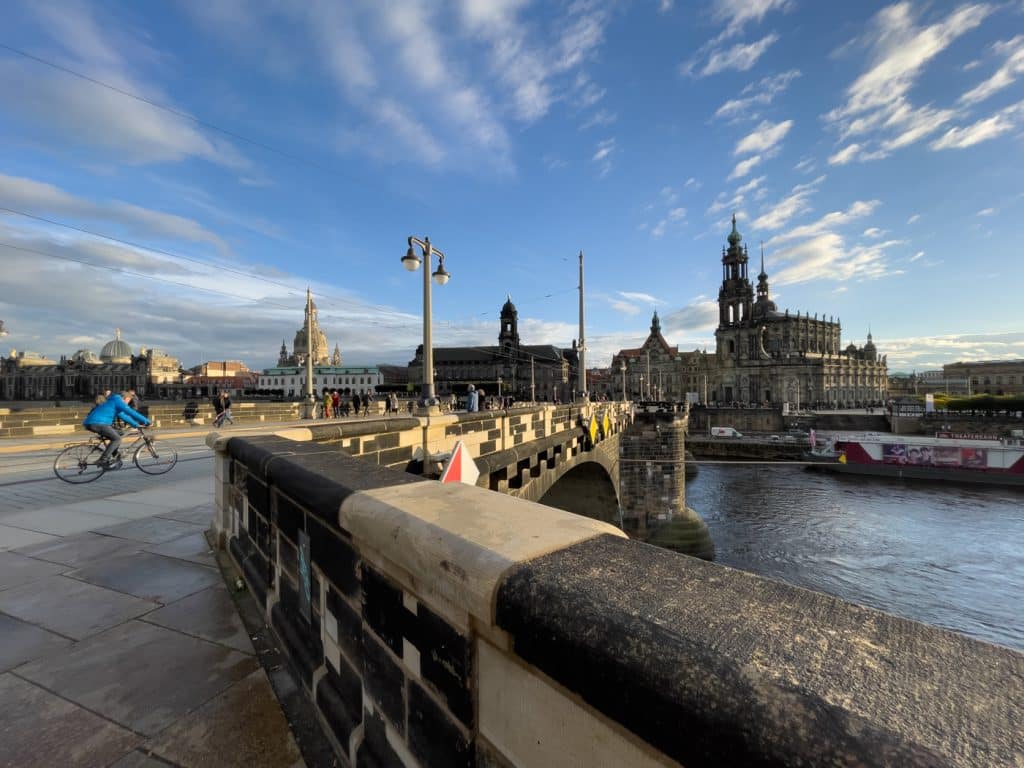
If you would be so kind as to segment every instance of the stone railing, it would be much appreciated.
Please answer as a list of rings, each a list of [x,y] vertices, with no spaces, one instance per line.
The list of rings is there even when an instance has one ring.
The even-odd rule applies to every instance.
[[[997,766],[1024,762],[1020,725],[1024,720],[1024,655],[819,594],[631,541],[602,523],[476,487],[443,485],[351,457],[319,444],[268,436],[249,439],[214,438],[217,511],[215,525],[285,649],[343,764],[425,766],[719,766],[724,765]]]

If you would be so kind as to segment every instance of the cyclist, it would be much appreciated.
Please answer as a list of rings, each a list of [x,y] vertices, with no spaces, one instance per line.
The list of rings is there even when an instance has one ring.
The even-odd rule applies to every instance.
[[[111,457],[119,447],[122,437],[120,432],[113,427],[114,418],[119,418],[132,426],[149,426],[150,422],[146,417],[130,408],[118,394],[111,394],[105,397],[97,397],[97,403],[85,418],[83,424],[86,429],[99,435],[107,440],[105,449],[97,464],[108,468],[111,463]]]

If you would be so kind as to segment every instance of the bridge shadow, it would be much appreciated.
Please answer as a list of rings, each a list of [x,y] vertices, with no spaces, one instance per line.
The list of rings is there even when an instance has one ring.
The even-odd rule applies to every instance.
[[[596,462],[587,462],[571,469],[556,482],[538,501],[542,504],[618,526],[619,522],[619,513],[617,495],[612,481],[605,468]]]

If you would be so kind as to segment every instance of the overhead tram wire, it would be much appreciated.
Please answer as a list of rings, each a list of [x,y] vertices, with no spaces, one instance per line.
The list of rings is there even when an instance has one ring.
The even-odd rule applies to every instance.
[[[250,145],[279,156],[292,162],[301,164],[325,173],[349,180],[354,180],[337,170],[283,150],[261,141],[251,138],[168,105],[157,102],[135,93],[90,76],[71,68],[0,42],[0,48],[116,93],[148,105]]]
[[[146,274],[110,265],[99,264],[67,255],[60,255],[46,252],[36,249],[0,241],[0,247],[53,259],[75,263],[98,269],[102,269],[139,278],[152,280],[190,289],[224,296],[249,302],[258,302],[282,309],[293,311],[294,307],[274,303],[265,299],[256,299],[215,289],[203,287]]]
[[[212,270],[219,270],[259,281],[285,289],[292,295],[301,295],[295,287],[249,272],[214,263],[116,237],[103,233],[0,205],[0,211],[31,219],[128,246],[163,255],[173,259],[194,263]],[[344,310],[346,304],[384,315],[394,315],[392,311],[380,305],[368,304],[356,304],[332,295],[321,293],[320,297],[336,302],[339,310]],[[385,327],[417,327],[415,322],[404,324],[382,323],[375,321],[369,321],[373,324]],[[80,262],[93,266],[102,267],[88,262]],[[53,254],[53,258],[60,258]]]

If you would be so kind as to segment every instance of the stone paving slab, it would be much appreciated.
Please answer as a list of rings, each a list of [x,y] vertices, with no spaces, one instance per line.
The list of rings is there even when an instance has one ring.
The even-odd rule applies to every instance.
[[[169,763],[163,760],[147,755],[144,749],[134,750],[116,762],[110,765],[109,768],[169,768]],[[205,765],[209,765],[215,761],[209,759]]]
[[[53,535],[0,524],[0,551],[4,551],[29,546],[35,544],[55,541],[60,539]]]
[[[222,583],[168,605],[144,616],[142,620],[221,644],[250,655],[254,654],[254,648],[246,630],[226,589]]]
[[[259,668],[256,659],[225,647],[144,622],[130,621],[100,635],[76,644],[58,658],[48,658],[19,667],[19,675],[138,733],[154,736],[177,720]]]
[[[144,543],[92,533],[84,533],[72,537],[58,538],[14,550],[16,553],[37,559],[73,567],[83,565],[91,561],[118,554],[136,551],[146,546]]]
[[[0,590],[4,589],[67,570],[66,566],[34,559],[23,555],[11,552],[0,552]]]
[[[255,765],[265,765],[283,768],[293,768],[305,765],[269,683],[262,670],[257,670],[165,731],[144,746],[155,754],[185,768],[204,768],[210,764],[210,744],[218,745],[217,765],[222,768],[250,768]]]
[[[158,604],[57,574],[0,592],[0,611],[19,619],[42,627],[56,633],[79,640],[90,636],[159,607]]]
[[[213,519],[214,509],[212,502],[208,499],[206,503],[197,506],[190,509],[180,509],[172,512],[160,513],[160,517],[184,522],[203,525],[209,527]]]
[[[157,545],[144,546],[144,551],[184,560],[216,568],[216,560],[204,534],[205,533],[197,532]]]
[[[171,603],[184,597],[222,582],[219,572],[207,566],[145,552],[137,552],[96,561],[70,572],[66,576],[101,587],[163,604]]]
[[[0,676],[0,766],[7,768],[102,768],[142,740],[139,736],[7,672]]]
[[[34,659],[59,650],[69,645],[73,641],[0,612],[0,672],[5,672]]]
[[[60,536],[68,536],[116,524],[123,521],[123,518],[77,509],[72,505],[61,507],[54,507],[18,512],[0,517],[0,523],[42,533]]]
[[[209,504],[212,493],[212,477],[203,478],[203,489],[193,488],[195,481],[182,483],[183,487],[163,488],[133,492],[110,497],[109,501],[121,504],[140,505],[147,508],[158,507],[163,511],[155,513],[160,514],[205,503]]]
[[[102,529],[104,535],[133,540],[150,544],[161,544],[191,533],[202,532],[208,527],[156,517],[142,519],[111,525]]]

